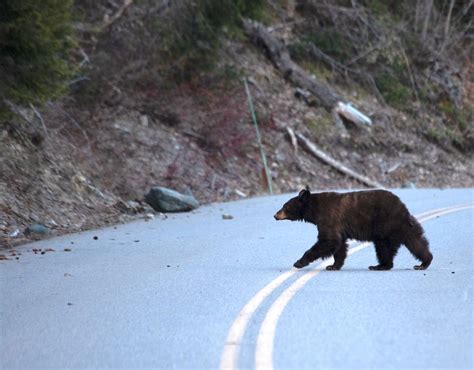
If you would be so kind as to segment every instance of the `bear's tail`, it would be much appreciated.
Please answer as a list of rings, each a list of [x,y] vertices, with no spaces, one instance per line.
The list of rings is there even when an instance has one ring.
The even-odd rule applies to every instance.
[[[409,223],[410,227],[405,236],[404,243],[413,256],[422,262],[421,266],[416,266],[414,268],[425,269],[431,264],[433,257],[429,249],[429,243],[424,235],[424,231],[422,227],[415,217],[414,218],[411,214],[409,218]]]

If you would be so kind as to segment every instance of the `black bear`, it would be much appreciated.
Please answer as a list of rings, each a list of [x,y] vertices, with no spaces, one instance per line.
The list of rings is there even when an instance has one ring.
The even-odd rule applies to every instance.
[[[274,216],[276,220],[306,221],[315,224],[318,229],[318,240],[299,260],[294,263],[294,267],[301,268],[320,258],[326,258],[334,256],[334,264],[325,268],[329,270],[339,270],[343,266],[348,250],[347,239],[355,239],[361,241],[370,241],[374,243],[379,264],[375,266],[369,266],[370,270],[390,270],[393,266],[393,260],[401,244],[405,245],[408,249],[422,264],[413,267],[418,270],[427,269],[433,258],[423,229],[417,220],[409,212],[407,208],[397,196],[390,192],[383,190],[359,191],[346,193],[326,192],[311,194],[308,187],[300,192],[298,196],[289,200]]]

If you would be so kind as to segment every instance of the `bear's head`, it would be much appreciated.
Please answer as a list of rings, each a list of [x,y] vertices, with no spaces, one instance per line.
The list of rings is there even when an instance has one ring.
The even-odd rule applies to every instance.
[[[277,220],[289,220],[294,221],[296,220],[301,221],[307,208],[308,203],[310,198],[310,191],[308,186],[306,189],[301,190],[297,197],[292,198],[283,205],[283,207],[273,216]]]

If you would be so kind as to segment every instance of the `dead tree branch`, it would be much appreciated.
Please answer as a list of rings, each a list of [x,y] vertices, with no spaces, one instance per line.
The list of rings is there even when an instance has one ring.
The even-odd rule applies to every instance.
[[[297,155],[298,151],[297,139],[293,130],[291,127],[287,126],[286,129],[287,132],[290,138],[290,140],[294,150],[294,154]]]
[[[39,112],[34,106],[31,102],[30,105],[29,103],[30,107],[34,113],[40,121],[44,132],[46,137],[49,137],[49,134],[47,129],[43,118]]]
[[[115,14],[113,15],[105,22],[100,26],[99,31],[100,32],[104,31],[107,28],[122,16],[126,9],[132,4],[134,0],[124,0],[124,1],[123,5],[119,8]]]
[[[377,182],[350,169],[330,156],[320,149],[312,142],[300,133],[296,133],[297,140],[303,145],[301,146],[311,154],[342,173],[351,177],[355,179],[368,186],[376,188],[384,188],[384,186]]]

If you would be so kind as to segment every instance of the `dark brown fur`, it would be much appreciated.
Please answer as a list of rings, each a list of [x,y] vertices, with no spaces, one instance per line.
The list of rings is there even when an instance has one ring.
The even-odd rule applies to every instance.
[[[406,207],[397,196],[388,191],[382,190],[364,191],[345,193],[326,192],[314,194],[310,193],[309,189],[303,189],[296,198],[290,199],[274,217],[278,220],[306,221],[315,224],[318,228],[318,240],[293,266],[300,269],[319,258],[327,258],[333,256],[335,261],[333,265],[327,266],[327,270],[339,270],[344,264],[348,248],[347,239],[355,239],[361,241],[370,241],[374,243],[379,264],[375,266],[369,266],[370,270],[390,270],[393,266],[393,260],[401,244],[405,245],[415,258],[421,261],[420,265],[414,266],[415,269],[426,269],[430,264],[433,257],[429,249],[429,244],[424,235],[424,230],[416,219],[411,215]]]

